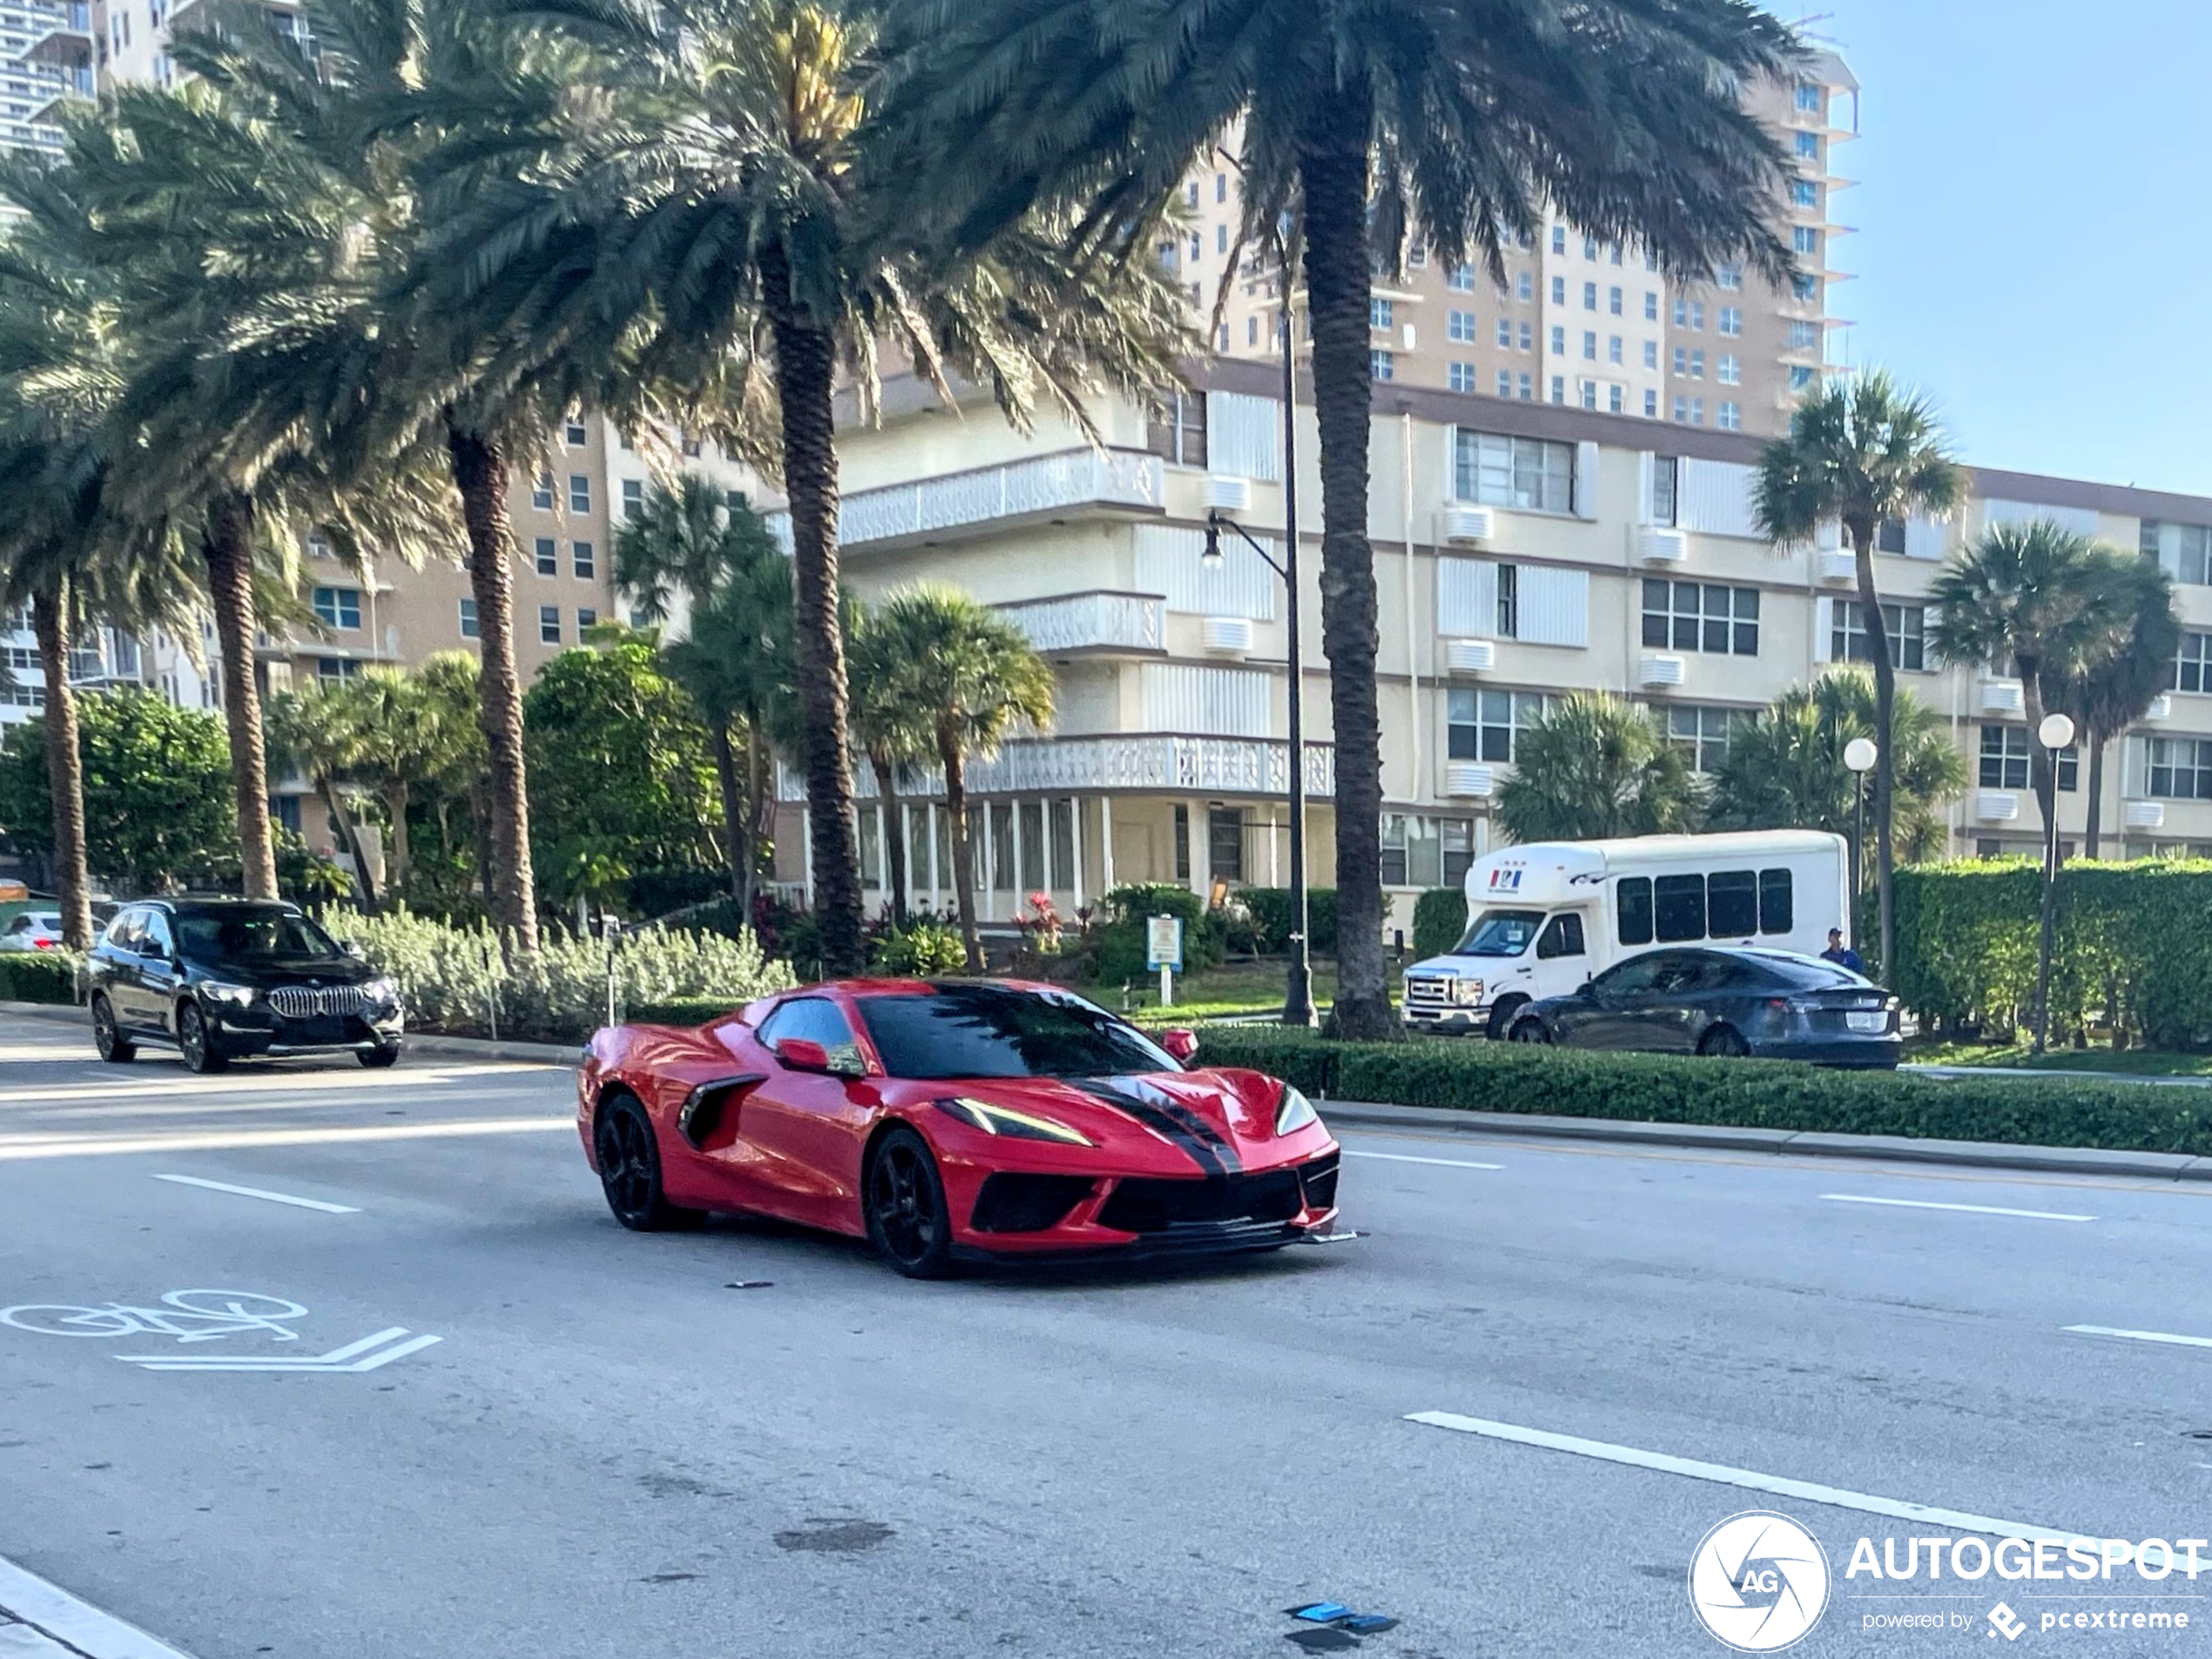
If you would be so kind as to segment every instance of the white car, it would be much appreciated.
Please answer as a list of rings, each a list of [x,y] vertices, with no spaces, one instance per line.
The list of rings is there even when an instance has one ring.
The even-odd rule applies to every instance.
[[[27,912],[19,914],[0,932],[0,952],[25,953],[61,949],[64,943],[63,920],[57,912]]]

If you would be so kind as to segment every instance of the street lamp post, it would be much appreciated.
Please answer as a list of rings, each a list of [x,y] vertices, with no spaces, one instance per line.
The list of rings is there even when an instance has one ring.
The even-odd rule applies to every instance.
[[[2064,713],[2052,713],[2040,721],[2036,738],[2047,752],[2046,786],[2043,805],[2045,846],[2033,1052],[2039,1055],[2046,1051],[2049,1021],[2048,998],[2054,934],[2055,885],[2059,870],[2058,840],[2056,821],[2057,772],[2060,752],[2073,742],[2076,730],[2073,719]]]
[[[1855,795],[1851,875],[1851,907],[1848,921],[1848,934],[1854,948],[1859,941],[1858,935],[1858,905],[1861,898],[1865,776],[1878,763],[1878,751],[1873,740],[1862,737],[1851,739],[1844,749],[1844,764],[1854,774]]]

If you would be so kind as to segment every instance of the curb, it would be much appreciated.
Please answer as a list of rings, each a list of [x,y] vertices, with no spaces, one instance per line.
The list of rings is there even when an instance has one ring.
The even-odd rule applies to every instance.
[[[583,1044],[560,1044],[469,1039],[435,1035],[410,1033],[404,1038],[408,1052],[480,1061],[496,1060],[541,1062],[572,1068],[582,1062]],[[78,1006],[0,1001],[0,1014],[39,1018],[79,1025],[90,1023],[87,1009]]]
[[[188,1656],[131,1624],[86,1602],[10,1561],[0,1558],[0,1651],[35,1659],[50,1654],[55,1659],[189,1659]]]
[[[1792,1156],[1864,1159],[2040,1172],[2147,1177],[2182,1182],[2212,1181],[2212,1157],[2085,1148],[2060,1148],[1885,1136],[1868,1136],[1488,1112],[1329,1100],[1318,1103],[1331,1123],[1506,1137],[1539,1137]]]

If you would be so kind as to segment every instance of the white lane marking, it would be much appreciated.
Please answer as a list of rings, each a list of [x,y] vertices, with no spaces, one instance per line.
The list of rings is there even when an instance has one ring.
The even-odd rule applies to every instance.
[[[1756,1472],[1443,1412],[1409,1413],[1406,1420],[1501,1440],[1718,1483],[1830,1506],[1992,1535],[2065,1542],[2091,1534],[2059,1531],[2004,1520],[1841,1489]]]
[[[449,1121],[389,1126],[253,1130],[91,1139],[76,1135],[0,1136],[0,1162],[158,1152],[172,1152],[323,1144],[375,1143],[414,1139],[531,1133],[575,1130],[574,1117],[562,1117]]]
[[[460,1068],[403,1068],[379,1072],[324,1070],[273,1071],[221,1077],[163,1076],[148,1086],[164,1096],[194,1095],[242,1095],[304,1090],[319,1095],[333,1090],[372,1094],[395,1089],[470,1082],[494,1075],[570,1073],[574,1069],[547,1062],[487,1062]],[[0,1088],[0,1105],[47,1102],[111,1099],[134,1093],[132,1085],[118,1078],[93,1083]]]
[[[1831,1193],[1820,1195],[1824,1201],[1980,1214],[2078,1223],[2094,1222],[2098,1217],[2087,1214],[2045,1211],[2016,1208]]]
[[[249,1187],[177,1174],[155,1174],[152,1179],[276,1203],[333,1214],[361,1214],[359,1208]]]
[[[411,1337],[405,1327],[392,1327],[321,1356],[306,1358],[216,1355],[185,1357],[169,1354],[114,1357],[151,1371],[174,1372],[363,1373],[436,1344],[442,1339],[432,1334]]]
[[[1500,1170],[1506,1167],[1499,1163],[1456,1159],[1359,1150],[1345,1148],[1345,1156],[1417,1164],[1446,1166],[1487,1170]]]
[[[91,1659],[191,1659],[188,1656],[116,1617],[93,1607],[10,1561],[0,1557],[0,1607],[26,1625],[57,1641],[72,1653],[89,1656]]]
[[[2164,1345],[2212,1348],[2212,1338],[2087,1325],[2074,1325],[2063,1328],[2066,1332],[2094,1335]]]

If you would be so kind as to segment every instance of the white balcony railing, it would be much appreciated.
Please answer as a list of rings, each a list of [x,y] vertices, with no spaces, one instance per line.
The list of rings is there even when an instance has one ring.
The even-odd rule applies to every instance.
[[[1079,793],[1105,791],[1267,796],[1285,794],[1289,787],[1289,745],[1285,740],[1170,734],[1115,735],[1025,740],[1007,744],[995,757],[970,760],[965,780],[970,796]],[[1306,745],[1305,786],[1310,796],[1326,799],[1335,791],[1332,745],[1309,742]],[[901,794],[918,799],[942,797],[942,778],[938,770],[916,768],[902,774]],[[804,799],[803,778],[779,764],[779,798],[793,803]],[[855,798],[872,802],[878,795],[872,767],[855,767]]]
[[[1140,452],[1083,448],[1041,455],[1010,463],[846,494],[840,503],[840,543],[853,546],[916,538],[964,526],[1062,513],[1085,508],[1157,513],[1163,509],[1164,475],[1160,457]],[[787,550],[791,545],[789,515],[779,512],[769,516],[770,531]]]
[[[1048,654],[1089,651],[1162,651],[1164,648],[1163,624],[1164,599],[1161,596],[1099,590],[1003,604],[996,609],[1022,630],[1036,651]]]

